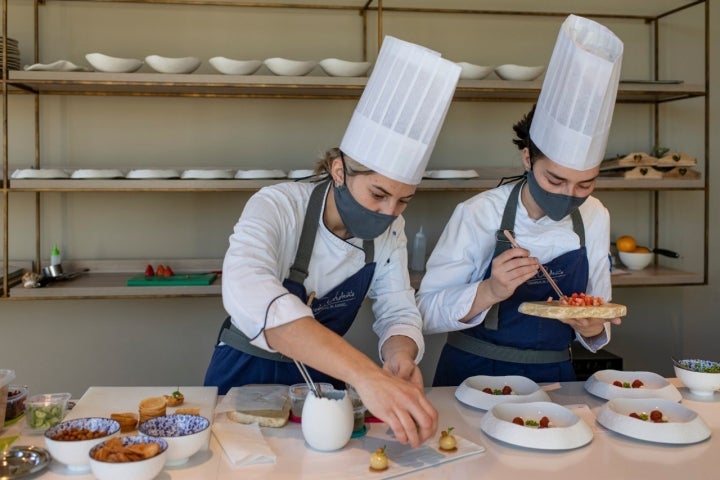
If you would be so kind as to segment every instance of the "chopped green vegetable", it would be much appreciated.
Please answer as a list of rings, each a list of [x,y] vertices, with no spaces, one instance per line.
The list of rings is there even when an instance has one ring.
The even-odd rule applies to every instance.
[[[47,429],[61,422],[63,415],[63,408],[58,405],[35,406],[29,405],[26,412],[28,423],[31,429]]]

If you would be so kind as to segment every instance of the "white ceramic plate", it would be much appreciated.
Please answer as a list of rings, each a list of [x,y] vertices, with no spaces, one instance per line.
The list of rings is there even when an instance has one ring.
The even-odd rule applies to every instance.
[[[76,179],[101,179],[120,178],[125,177],[125,174],[121,171],[117,169],[79,169],[72,172],[71,178]]]
[[[371,62],[356,62],[343,60],[335,58],[327,58],[320,61],[319,64],[322,69],[327,75],[339,77],[358,77],[366,75],[371,65]]]
[[[235,175],[235,179],[265,179],[286,178],[285,172],[281,170],[272,170],[254,169],[252,170],[238,170]]]
[[[306,75],[312,71],[316,65],[316,61],[300,61],[275,57],[266,59],[264,63],[273,74],[281,76],[302,76]]]
[[[83,67],[78,66],[71,62],[66,60],[57,60],[57,61],[47,64],[38,63],[24,67],[24,70],[29,71],[60,71],[64,72],[79,71],[87,71],[87,69]]]
[[[486,77],[494,71],[494,67],[490,66],[481,66],[473,64],[466,62],[457,62],[461,69],[460,79],[472,79],[477,80],[482,79]]]
[[[436,179],[458,179],[477,178],[479,175],[477,171],[472,169],[466,170],[432,170],[426,171],[424,176],[427,178]]]
[[[550,401],[550,396],[533,381],[526,377],[520,376],[491,376],[480,375],[466,378],[458,387],[455,392],[455,396],[461,403],[487,411],[497,404],[509,402],[515,403],[526,402]],[[492,390],[501,390],[508,385],[512,390],[511,394],[507,395],[487,393],[483,391],[486,387]]]
[[[183,179],[233,179],[233,171],[228,169],[189,169],[183,171],[181,177]]]
[[[495,72],[497,76],[504,80],[529,81],[536,79],[542,74],[545,68],[544,66],[526,66],[511,64],[505,64],[495,68]]]
[[[86,59],[94,69],[101,72],[114,73],[129,73],[137,71],[142,67],[143,63],[141,60],[132,58],[121,58],[105,55],[101,53],[90,53],[85,55]]]
[[[589,377],[584,384],[585,390],[594,395],[608,400],[616,398],[662,398],[677,402],[681,400],[682,396],[675,386],[671,384],[663,377],[652,372],[634,371],[601,370]],[[640,388],[628,388],[612,385],[615,381],[631,384],[636,380],[640,380],[644,385]]]
[[[652,399],[616,398],[605,403],[598,413],[597,421],[606,428],[620,434],[630,437],[651,442],[673,444],[688,444],[700,442],[710,437],[711,431],[709,427],[697,413],[678,403],[669,400],[656,398]],[[633,412],[639,414],[645,413],[649,415],[652,410],[662,411],[665,422],[657,423],[649,420],[645,421],[628,416]]]
[[[48,168],[44,169],[19,169],[13,172],[10,178],[21,179],[54,179],[69,178],[68,172],[62,169],[52,169]]]
[[[297,179],[310,177],[314,175],[314,170],[310,169],[298,169],[294,170],[290,170],[288,173],[287,177],[291,179]]]
[[[507,443],[523,447],[544,450],[565,450],[579,448],[591,442],[593,437],[593,431],[582,419],[565,407],[551,402],[532,402],[530,403],[503,403],[494,406],[484,415],[480,422],[480,429],[491,437]],[[513,423],[514,417],[519,417],[525,420],[533,420],[538,421],[544,416],[548,416],[551,426],[548,428],[536,428]]]
[[[237,60],[219,56],[208,59],[211,66],[221,73],[231,75],[252,75],[261,67],[263,62],[259,60]]]
[[[131,179],[160,179],[179,178],[181,173],[177,170],[171,169],[137,169],[135,170],[131,170],[126,176],[126,178]]]
[[[198,69],[201,64],[201,60],[196,57],[165,57],[157,55],[150,55],[145,58],[145,62],[154,70],[159,73],[180,74],[188,74],[193,72]]]

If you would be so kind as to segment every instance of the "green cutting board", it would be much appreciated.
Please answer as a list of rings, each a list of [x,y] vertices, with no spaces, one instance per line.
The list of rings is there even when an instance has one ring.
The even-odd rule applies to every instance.
[[[131,277],[126,282],[126,286],[196,286],[209,285],[217,278],[217,274],[213,273],[195,274],[189,274],[179,273],[169,277],[159,276],[148,277],[142,274]]]

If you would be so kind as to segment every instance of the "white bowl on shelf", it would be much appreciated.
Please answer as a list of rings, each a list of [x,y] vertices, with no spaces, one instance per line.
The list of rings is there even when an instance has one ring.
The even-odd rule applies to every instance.
[[[651,263],[654,258],[655,254],[653,253],[647,253],[625,252],[620,251],[618,254],[621,262],[630,270],[641,270],[647,267]]]
[[[208,59],[211,66],[221,73],[231,75],[252,75],[262,66],[263,62],[259,60],[237,60],[219,56]]]
[[[527,81],[535,80],[537,78],[543,73],[545,66],[527,66],[511,64],[497,66],[494,70],[497,76],[504,80]]]
[[[348,61],[335,58],[327,58],[320,61],[319,64],[323,71],[329,76],[342,77],[356,77],[365,76],[370,68],[372,62],[362,62]]]
[[[95,70],[108,73],[131,73],[140,69],[143,64],[142,60],[131,58],[122,58],[109,56],[101,53],[90,53],[85,55],[86,59]]]
[[[461,68],[460,79],[466,79],[479,80],[485,78],[493,72],[494,67],[490,66],[482,66],[473,64],[466,62],[458,62],[458,64]]]
[[[150,55],[145,58],[145,62],[154,70],[160,73],[177,74],[188,74],[193,72],[198,69],[201,64],[201,60],[196,57],[165,57],[157,55]]]
[[[306,75],[315,68],[317,62],[313,61],[300,61],[276,57],[265,59],[264,63],[273,74],[281,76],[302,76]]]

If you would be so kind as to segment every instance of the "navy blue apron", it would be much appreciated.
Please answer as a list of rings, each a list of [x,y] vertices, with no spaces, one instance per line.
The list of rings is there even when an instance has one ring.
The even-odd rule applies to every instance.
[[[289,385],[305,382],[291,359],[276,352],[268,352],[250,344],[250,340],[231,323],[228,317],[223,324],[204,382],[206,386],[218,386],[219,394],[225,394],[230,387],[251,384],[284,384]],[[371,283],[375,271],[374,252],[374,242],[364,241],[365,264],[360,270],[333,288],[322,297],[315,298],[310,305],[316,320],[342,337],[350,328],[360,308]],[[303,283],[307,275],[307,270],[329,182],[323,182],[313,189],[305,217],[298,250],[288,278],[283,281],[283,287],[306,303],[309,298]],[[337,388],[345,388],[344,383],[323,373],[308,367],[309,372],[314,381],[331,383]]]
[[[527,377],[536,382],[571,381],[576,379],[569,352],[575,333],[573,329],[560,321],[522,314],[517,311],[519,304],[525,301],[538,301],[557,296],[545,277],[539,271],[536,276],[518,287],[510,297],[490,309],[483,323],[469,329],[450,333],[439,359],[433,386],[457,386],[468,377],[478,375],[502,376],[507,375],[518,375]],[[584,237],[584,229],[580,213],[576,210],[572,215],[574,232],[580,237],[580,248],[564,253],[544,265],[564,293],[586,292],[589,270]],[[506,204],[503,221],[496,235],[497,245],[493,258],[506,249],[511,247],[502,234],[503,230],[513,230],[518,199],[523,182],[519,182],[513,190]],[[484,279],[490,278],[491,265],[485,275]]]

